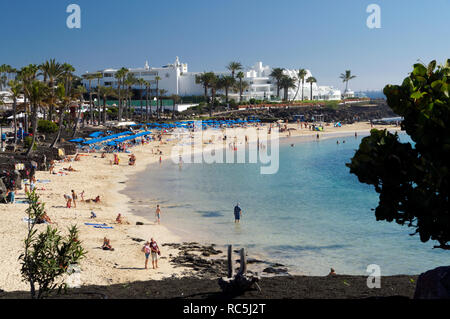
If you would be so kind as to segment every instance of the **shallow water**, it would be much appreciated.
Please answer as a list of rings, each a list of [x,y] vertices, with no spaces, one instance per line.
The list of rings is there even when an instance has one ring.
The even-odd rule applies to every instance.
[[[440,265],[449,265],[450,253],[432,248],[433,242],[421,243],[418,236],[408,236],[413,230],[393,223],[377,222],[372,209],[377,206],[378,195],[371,186],[361,184],[345,165],[353,155],[361,140],[361,135],[357,138],[350,136],[302,143],[294,139],[286,139],[280,145],[280,165],[278,173],[273,175],[260,175],[260,164],[184,164],[181,168],[170,161],[152,165],[131,182],[126,192],[135,202],[142,200],[141,205],[133,207],[138,213],[153,218],[156,202],[162,205],[162,222],[187,241],[194,241],[244,246],[248,248],[250,255],[263,257],[287,265],[293,273],[312,275],[325,275],[332,266],[339,273],[364,275],[369,264],[380,265],[382,275],[407,274],[416,274]],[[238,201],[244,213],[240,224],[234,224],[233,208]]]

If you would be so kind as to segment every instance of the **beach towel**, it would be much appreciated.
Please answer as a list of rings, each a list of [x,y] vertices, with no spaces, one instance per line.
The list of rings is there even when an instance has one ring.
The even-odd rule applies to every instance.
[[[52,181],[48,180],[39,180],[38,178],[37,182],[40,183],[49,183]]]
[[[85,225],[92,226],[107,226],[107,224],[103,223],[104,224],[96,223],[85,223]]]
[[[29,223],[27,222],[34,223],[35,223],[35,219],[30,219],[27,217],[25,217],[21,220],[24,222]],[[49,223],[46,221],[42,221],[42,223],[47,224]]]
[[[25,200],[15,200],[15,204],[29,204],[29,201]]]
[[[114,228],[110,226],[106,227],[108,226],[94,226],[94,228],[108,229],[112,229]]]

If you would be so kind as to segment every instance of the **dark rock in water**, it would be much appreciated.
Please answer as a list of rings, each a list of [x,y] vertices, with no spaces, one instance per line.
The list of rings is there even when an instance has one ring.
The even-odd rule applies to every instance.
[[[138,222],[140,221],[136,222],[136,225],[144,225],[144,223],[142,222]]]
[[[267,273],[278,274],[287,274],[288,270],[285,268],[278,268],[268,267],[264,269],[263,272]]]
[[[267,263],[267,262],[253,258],[247,258],[247,264],[263,263]],[[238,259],[237,258],[236,263],[240,263],[240,259]],[[274,266],[272,263],[272,267],[275,267],[277,266]]]
[[[450,266],[442,266],[426,272],[421,274],[418,278],[415,292],[414,299],[450,299]]]

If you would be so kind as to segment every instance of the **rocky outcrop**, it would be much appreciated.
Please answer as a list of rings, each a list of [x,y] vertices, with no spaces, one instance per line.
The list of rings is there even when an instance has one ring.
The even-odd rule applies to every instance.
[[[442,266],[444,267],[439,267],[421,274],[418,279],[414,296],[414,299],[450,299],[450,266]]]

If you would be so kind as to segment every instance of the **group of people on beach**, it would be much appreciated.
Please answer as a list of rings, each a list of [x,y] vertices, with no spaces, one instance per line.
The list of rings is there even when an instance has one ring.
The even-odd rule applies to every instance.
[[[78,197],[77,193],[73,190],[71,190],[71,194],[64,194],[63,196],[66,201],[66,208],[77,208],[76,203],[78,199]],[[81,202],[91,203],[90,202],[96,203],[100,203],[100,195],[97,195],[95,198],[91,199],[84,199],[84,189],[80,194],[81,198]]]
[[[160,250],[156,242],[152,237],[151,240],[146,242],[142,248],[142,252],[144,252],[145,256],[145,269],[148,269],[148,261],[151,254],[152,261],[152,265],[153,269],[159,268],[158,267],[158,258],[161,254]]]

